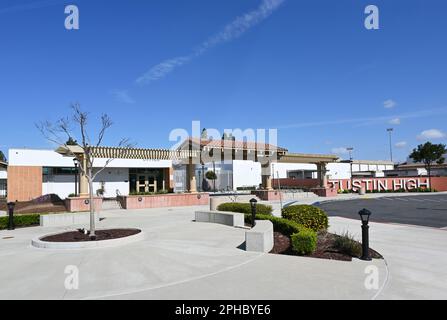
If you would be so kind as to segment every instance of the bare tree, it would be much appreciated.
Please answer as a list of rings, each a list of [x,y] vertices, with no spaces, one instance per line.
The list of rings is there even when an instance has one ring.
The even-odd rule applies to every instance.
[[[71,146],[73,141],[80,141],[79,145],[83,150],[83,154],[74,154],[78,162],[86,165],[80,165],[81,174],[86,177],[89,185],[90,228],[90,237],[92,241],[96,239],[95,229],[93,184],[97,176],[108,167],[109,164],[114,160],[125,155],[129,149],[134,147],[127,138],[121,140],[118,145],[117,152],[114,158],[108,158],[102,166],[98,170],[94,170],[95,154],[95,148],[100,147],[103,142],[106,132],[114,124],[107,114],[101,115],[101,126],[95,143],[92,143],[89,135],[87,129],[89,114],[81,110],[80,105],[76,103],[71,106],[73,113],[72,117],[61,118],[55,124],[47,121],[36,124],[36,126],[44,137],[49,141],[61,146],[68,148]],[[73,126],[75,126],[79,132],[79,140],[73,133]]]

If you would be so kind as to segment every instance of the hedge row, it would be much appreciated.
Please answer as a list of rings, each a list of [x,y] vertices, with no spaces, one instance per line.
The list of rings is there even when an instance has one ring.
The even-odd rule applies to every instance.
[[[309,255],[313,253],[316,249],[317,245],[317,233],[314,231],[301,225],[296,222],[289,220],[272,216],[273,215],[257,215],[256,218],[258,220],[268,220],[272,222],[274,227],[274,231],[282,234],[289,237],[291,239],[292,247],[294,251],[301,255]],[[251,215],[245,215],[246,222],[251,222]]]
[[[217,210],[221,211],[230,212],[234,212],[246,214],[251,214],[251,204],[249,203],[239,203],[233,202],[235,203],[224,203],[219,205],[217,209]],[[258,203],[256,207],[257,209],[257,214],[266,215],[271,215],[273,210],[271,206],[267,205],[259,204]]]
[[[15,227],[18,228],[23,227],[36,226],[40,225],[40,215],[38,214],[34,214],[30,215],[15,215],[14,218]],[[8,228],[8,224],[9,218],[7,217],[0,217],[0,230],[4,230]]]

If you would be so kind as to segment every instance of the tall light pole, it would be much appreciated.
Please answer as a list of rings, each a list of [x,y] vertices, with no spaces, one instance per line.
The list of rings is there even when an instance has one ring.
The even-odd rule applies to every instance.
[[[349,152],[350,164],[350,177],[351,191],[353,188],[353,158],[352,153],[354,149],[353,147],[349,147],[345,149]]]
[[[394,130],[393,128],[388,128],[387,131],[389,134],[389,142],[390,152],[390,156],[391,162],[393,162],[393,158],[392,141],[392,134]]]

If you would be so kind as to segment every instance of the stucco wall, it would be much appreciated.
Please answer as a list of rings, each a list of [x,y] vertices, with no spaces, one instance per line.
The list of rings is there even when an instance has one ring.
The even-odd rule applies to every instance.
[[[261,174],[261,167],[260,163],[252,162],[254,161],[250,161],[234,160],[233,163],[233,188],[236,189],[240,187],[245,187],[258,186],[262,183]]]

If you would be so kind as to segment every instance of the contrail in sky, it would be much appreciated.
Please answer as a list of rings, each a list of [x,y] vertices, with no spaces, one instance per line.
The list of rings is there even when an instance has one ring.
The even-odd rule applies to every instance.
[[[147,84],[165,77],[179,67],[204,54],[210,49],[226,42],[229,42],[240,37],[248,31],[272,15],[286,0],[263,0],[257,9],[238,17],[228,24],[219,32],[200,44],[191,54],[168,59],[154,66],[143,75],[136,80],[137,84]]]
[[[26,3],[18,4],[13,6],[2,8],[0,8],[0,14],[11,13],[26,11],[36,9],[67,3],[67,1],[55,0],[47,0],[45,1],[35,1],[30,3]]]

